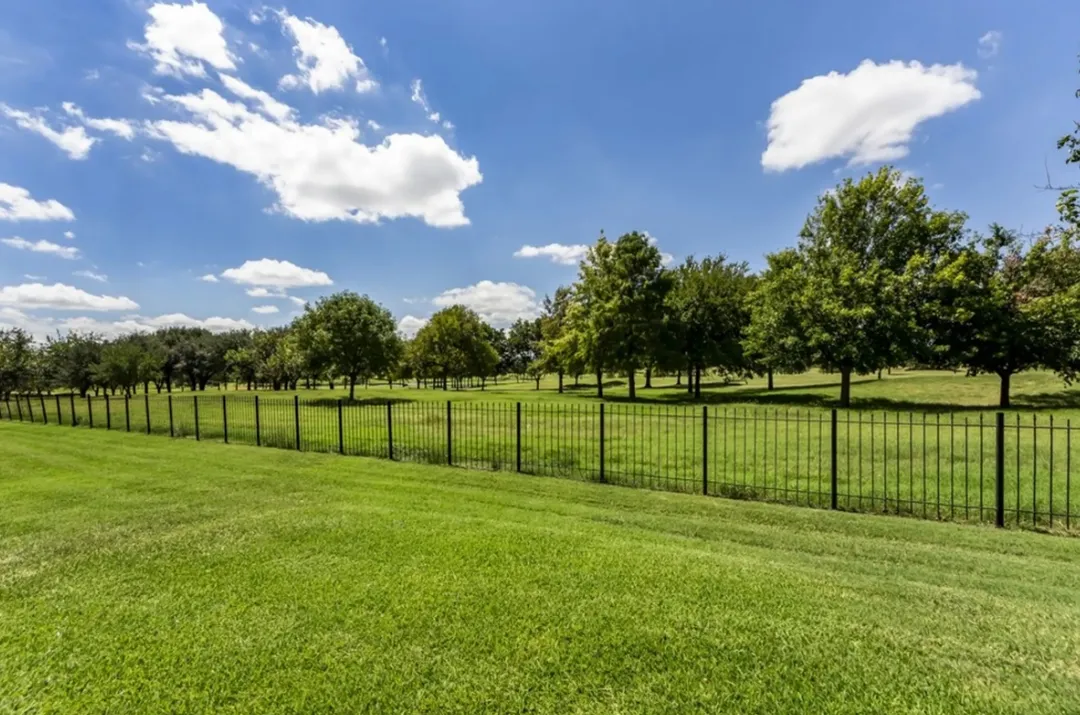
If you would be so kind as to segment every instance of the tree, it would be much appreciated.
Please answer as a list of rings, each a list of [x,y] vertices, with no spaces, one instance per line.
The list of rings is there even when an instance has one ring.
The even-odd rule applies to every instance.
[[[581,263],[577,291],[584,310],[585,345],[591,362],[598,375],[599,390],[602,397],[602,371],[609,367],[627,372],[630,398],[636,399],[635,372],[644,367],[655,353],[663,332],[665,299],[671,284],[670,276],[664,271],[660,252],[644,233],[633,232],[623,235],[613,245],[602,235]]]
[[[34,349],[33,342],[29,334],[20,328],[14,328],[7,330],[0,330],[0,397],[6,399],[12,394],[28,388],[34,357]]]
[[[848,178],[834,190],[823,195],[801,231],[799,245],[788,269],[802,274],[789,277],[791,286],[798,288],[783,309],[797,317],[798,338],[804,341],[808,361],[825,370],[839,372],[841,379],[840,405],[849,407],[851,374],[866,374],[901,363],[920,349],[919,341],[925,334],[916,328],[919,296],[908,289],[903,278],[910,261],[918,256],[932,262],[954,251],[963,232],[964,214],[932,210],[920,180],[903,178],[900,173],[886,166],[856,182]]]
[[[419,330],[413,341],[413,361],[425,375],[441,378],[444,391],[451,377],[480,376],[489,376],[498,364],[499,356],[488,341],[485,325],[475,312],[461,305],[454,305],[439,311]]]
[[[674,273],[673,287],[667,298],[670,342],[679,352],[683,364],[695,371],[689,377],[694,383],[694,395],[700,399],[701,373],[707,367],[718,367],[726,373],[741,374],[746,371],[742,342],[749,315],[746,298],[752,282],[746,263],[730,264],[722,255],[715,258],[707,257],[699,262],[690,256]]]
[[[572,361],[572,351],[568,352],[563,349],[562,339],[569,330],[568,314],[573,301],[573,290],[568,287],[559,287],[556,291],[554,297],[544,297],[543,312],[539,321],[540,340],[538,346],[539,355],[537,368],[545,373],[556,372],[558,379],[558,393],[564,392],[564,377]]]
[[[751,372],[767,375],[767,389],[774,389],[773,373],[799,373],[808,369],[812,360],[803,331],[799,307],[793,297],[803,293],[806,275],[798,251],[787,249],[767,257],[768,267],[758,279],[747,297],[747,305],[750,315],[743,346]]]
[[[93,333],[84,334],[73,331],[63,336],[59,335],[47,338],[45,349],[48,353],[53,366],[58,384],[79,392],[80,397],[84,397],[94,384],[94,367],[100,359],[102,348],[102,339]]]
[[[527,320],[519,318],[511,326],[506,335],[507,349],[510,371],[521,377],[530,374],[532,366],[537,360],[540,354],[541,333],[539,320]]]
[[[95,380],[114,392],[119,389],[127,396],[131,395],[143,375],[142,369],[147,352],[136,336],[128,336],[106,344],[102,349],[100,362],[95,367]]]

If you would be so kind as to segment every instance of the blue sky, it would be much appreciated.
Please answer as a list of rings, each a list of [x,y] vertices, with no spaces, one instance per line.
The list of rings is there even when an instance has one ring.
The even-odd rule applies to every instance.
[[[357,2],[321,0],[269,6],[235,0],[167,3],[97,0],[77,3],[41,0],[6,8],[0,33],[0,325],[21,325],[39,334],[72,328],[117,332],[180,323],[221,327],[286,323],[303,302],[341,288],[367,293],[388,307],[408,330],[443,305],[464,301],[497,325],[534,314],[542,296],[574,278],[573,257],[600,232],[648,231],[672,257],[721,253],[760,267],[765,253],[791,244],[816,195],[840,180],[888,162],[923,178],[936,205],[967,211],[975,229],[994,221],[1028,231],[1052,221],[1055,194],[1037,190],[1048,166],[1055,182],[1072,179],[1053,143],[1080,114],[1077,100],[1080,6],[1067,2],[956,1],[719,3],[691,0],[675,3],[433,1]]]

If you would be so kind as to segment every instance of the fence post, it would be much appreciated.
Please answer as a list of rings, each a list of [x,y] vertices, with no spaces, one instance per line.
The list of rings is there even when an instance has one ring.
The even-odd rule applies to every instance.
[[[43,424],[48,425],[47,410],[45,405],[44,396],[42,393],[39,393],[39,398],[43,419]]]
[[[299,403],[299,399],[298,395],[294,395],[294,414],[296,450],[301,452],[301,437]]]
[[[447,462],[448,466],[452,466],[452,411],[451,407],[452,403],[449,399],[447,402],[446,418],[447,428]]]
[[[201,437],[200,432],[198,402],[198,397],[197,394],[193,396],[194,424],[195,428],[195,435],[196,441],[200,441]]]
[[[259,396],[255,395],[255,419],[256,441],[256,446],[261,447],[261,428],[260,419]]]
[[[69,395],[69,402],[71,417],[71,426],[76,426],[75,402],[74,397],[74,392]]]
[[[130,432],[131,428],[130,417],[130,400],[129,396],[125,393],[124,401],[125,415],[126,431]]]
[[[388,458],[393,461],[394,458],[393,433],[392,408],[392,402],[388,401],[387,404],[387,417],[388,439]]]
[[[702,456],[702,495],[708,495],[708,410],[707,405],[702,405],[702,443],[703,447]]]
[[[831,412],[831,424],[830,447],[831,456],[830,473],[830,507],[833,511],[838,509],[838,437],[837,433],[838,429],[838,411],[834,408]]]
[[[171,438],[174,437],[174,426],[173,409],[173,405],[172,394],[169,394],[167,398],[168,405],[169,425],[169,434]]]
[[[996,526],[1000,528],[1005,527],[1005,487],[1004,483],[1005,477],[1005,415],[1002,411],[996,414],[996,463],[995,486],[996,508]]]
[[[226,394],[222,394],[222,415],[223,421],[224,443],[228,445],[228,429],[227,406]]]
[[[149,397],[148,393],[144,393],[144,403],[146,422],[146,434],[150,436],[152,432],[151,425],[151,417],[150,412]]]
[[[516,402],[516,471],[520,473],[522,470],[522,455],[521,432],[521,402]]]
[[[57,422],[58,426],[62,426],[62,416],[60,396],[56,394],[55,399],[57,415]]]
[[[605,405],[601,402],[599,410],[599,417],[600,421],[599,426],[599,482],[605,482]]]
[[[111,429],[111,412],[110,397],[107,391],[104,396],[105,397],[106,413],[106,427],[107,431]]]
[[[344,455],[343,423],[343,401],[340,397],[337,401],[338,438],[339,454]]]

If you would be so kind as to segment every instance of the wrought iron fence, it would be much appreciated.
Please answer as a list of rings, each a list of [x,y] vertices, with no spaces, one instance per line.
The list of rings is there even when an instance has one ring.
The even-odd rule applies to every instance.
[[[205,394],[80,397],[73,395],[18,395],[0,403],[0,419],[143,433],[213,441],[561,477],[632,486],[863,512],[898,514],[929,519],[981,522],[1073,531],[1080,516],[1080,490],[1072,480],[1073,444],[1071,420],[1048,416],[974,412],[957,414],[700,407],[620,404],[504,403],[409,401],[375,403],[265,395],[221,395]]]

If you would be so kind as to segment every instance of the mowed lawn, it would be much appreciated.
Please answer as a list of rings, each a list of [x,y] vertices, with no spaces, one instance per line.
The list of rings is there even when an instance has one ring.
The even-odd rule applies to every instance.
[[[0,423],[0,712],[210,712],[243,713],[327,712],[740,713],[814,712],[1060,713],[1080,711],[1080,542],[1073,538],[714,499],[544,478],[40,426]]]

